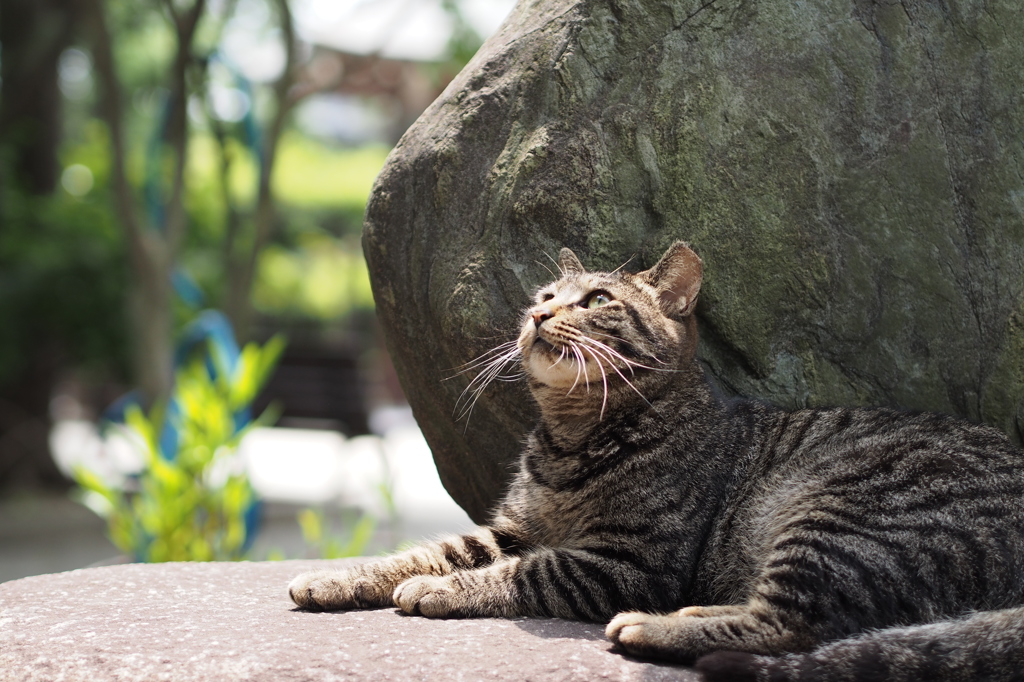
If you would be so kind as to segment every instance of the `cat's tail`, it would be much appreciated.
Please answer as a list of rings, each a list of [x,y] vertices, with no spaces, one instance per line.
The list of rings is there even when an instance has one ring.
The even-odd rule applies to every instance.
[[[792,654],[776,658],[731,651],[716,652],[697,660],[697,668],[708,682],[825,682],[938,682],[972,680],[996,682],[1024,681],[1024,608],[1011,608],[1006,610],[979,612],[954,620],[919,626],[893,628],[869,632],[848,639],[835,641],[806,654]]]

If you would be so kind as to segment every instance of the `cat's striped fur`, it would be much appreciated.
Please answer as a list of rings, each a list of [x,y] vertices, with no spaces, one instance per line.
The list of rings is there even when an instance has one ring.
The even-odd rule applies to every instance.
[[[687,246],[677,242],[654,268],[641,273],[588,273],[568,249],[561,256],[562,278],[539,291],[514,348],[499,348],[483,371],[493,378],[505,362],[518,357],[543,415],[522,453],[520,470],[490,525],[343,572],[303,574],[289,586],[294,602],[311,610],[396,606],[409,613],[433,617],[480,616],[547,616],[608,621],[607,636],[629,653],[697,663],[709,679],[896,680],[1024,679],[1024,590],[1024,455],[996,430],[936,414],[909,414],[886,409],[782,410],[759,402],[715,397],[696,361],[697,331],[693,310],[703,274],[700,260]]]

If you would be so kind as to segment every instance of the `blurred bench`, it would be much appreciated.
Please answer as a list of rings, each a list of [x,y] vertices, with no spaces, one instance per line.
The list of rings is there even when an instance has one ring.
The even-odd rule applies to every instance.
[[[368,433],[368,415],[364,380],[360,366],[359,349],[353,344],[334,345],[301,343],[295,342],[288,345],[275,371],[254,405],[254,414],[260,414],[272,401],[284,408],[279,425],[283,426],[334,429],[350,436]]]

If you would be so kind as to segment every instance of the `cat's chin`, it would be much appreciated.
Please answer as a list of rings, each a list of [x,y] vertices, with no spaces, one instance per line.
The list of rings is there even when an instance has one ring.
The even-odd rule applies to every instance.
[[[578,362],[569,356],[562,356],[560,352],[545,342],[541,342],[534,347],[526,358],[524,364],[524,368],[532,379],[540,383],[553,388],[563,388],[567,390],[577,386],[582,388],[593,383],[601,384],[600,370],[596,370],[588,363],[581,372]]]

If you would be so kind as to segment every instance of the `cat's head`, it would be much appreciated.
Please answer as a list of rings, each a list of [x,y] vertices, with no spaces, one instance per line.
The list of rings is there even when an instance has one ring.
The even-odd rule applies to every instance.
[[[538,290],[534,304],[525,312],[518,344],[523,368],[533,383],[570,392],[598,387],[639,391],[636,383],[655,373],[671,372],[683,362],[691,361],[696,350],[696,327],[693,316],[702,278],[702,261],[684,242],[675,242],[653,268],[639,273],[615,272],[588,272],[570,249],[561,249],[559,265],[562,277]]]

